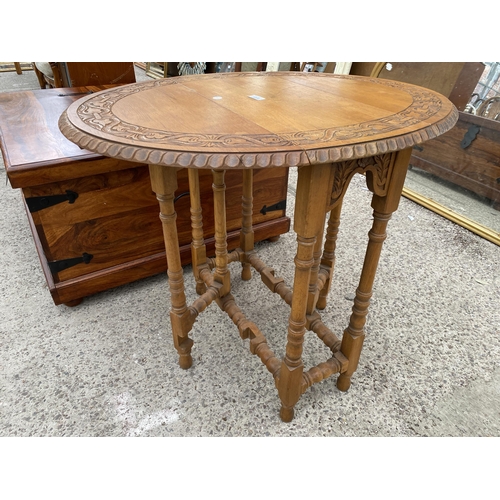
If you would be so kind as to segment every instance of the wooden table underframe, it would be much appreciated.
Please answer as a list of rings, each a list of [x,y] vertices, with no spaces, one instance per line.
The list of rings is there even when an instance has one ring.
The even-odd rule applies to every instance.
[[[213,169],[216,258],[208,259],[203,241],[201,205],[199,195],[198,169],[189,169],[192,222],[192,261],[197,293],[201,296],[188,306],[184,290],[183,270],[177,241],[176,216],[174,202],[177,185],[177,172],[175,168],[166,169],[160,165],[150,165],[150,174],[153,188],[159,201],[166,248],[171,299],[171,321],[175,346],[179,354],[179,364],[184,370],[192,366],[191,349],[194,343],[188,336],[198,315],[214,301],[227,313],[238,329],[241,338],[250,340],[250,351],[259,357],[274,378],[282,404],[280,415],[283,421],[292,421],[293,409],[300,397],[309,387],[335,374],[340,374],[336,387],[345,392],[350,386],[351,378],[357,367],[365,334],[364,327],[377,266],[383,243],[386,237],[386,226],[399,203],[411,149],[339,163],[299,167],[294,222],[293,228],[297,235],[297,248],[293,288],[287,286],[282,278],[275,276],[274,270],[261,260],[254,248],[251,212],[253,170],[244,171],[242,202],[242,227],[239,247],[228,254],[226,241],[224,170]],[[369,234],[369,242],[349,324],[341,340],[324,324],[318,311],[324,309],[334,270],[336,239],[338,231],[343,197],[354,173],[367,174],[367,185],[373,193],[372,203],[374,222]],[[242,262],[242,280],[251,279],[250,266],[259,273],[263,282],[270,291],[279,295],[291,308],[289,320],[286,353],[282,362],[276,357],[258,326],[244,315],[231,293],[230,272],[227,265],[231,262]],[[324,362],[305,371],[302,361],[302,346],[306,330],[313,331],[332,352],[332,356]],[[326,238],[324,232],[326,215],[329,214]],[[311,220],[306,214],[319,214]]]

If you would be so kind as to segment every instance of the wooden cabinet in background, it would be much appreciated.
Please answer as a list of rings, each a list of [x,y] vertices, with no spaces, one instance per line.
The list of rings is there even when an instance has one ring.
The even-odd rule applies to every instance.
[[[485,68],[484,63],[476,62],[392,62],[390,68],[383,67],[377,77],[381,78],[410,83],[434,90],[449,98],[459,111],[463,111],[468,103]],[[353,62],[351,67],[350,74],[355,75],[370,76],[377,63],[367,62]]]
[[[462,187],[490,200],[493,207],[500,211],[500,122],[467,113],[460,112],[457,125],[446,133],[421,145],[414,146],[410,164],[442,179]]]
[[[105,87],[83,87],[7,93],[0,94],[0,140],[6,169],[12,188],[21,188],[35,244],[54,304],[74,305],[86,296],[165,271],[167,267],[158,202],[151,189],[148,166],[109,158],[80,149],[61,134],[58,128],[58,118],[69,104],[86,93],[99,90]],[[290,230],[290,219],[285,216],[288,170],[284,168],[256,170],[254,181],[254,228],[256,241],[274,238]],[[228,245],[230,249],[238,246],[241,223],[241,199],[242,171],[229,171],[226,176],[226,190]],[[191,260],[191,237],[187,171],[180,171],[176,198],[177,222],[182,262],[187,265]],[[214,234],[212,180],[210,171],[200,171],[200,180],[206,242],[209,255],[214,253]],[[275,205],[275,209],[261,210]]]
[[[49,88],[75,87],[109,85],[121,85],[136,82],[134,63],[130,62],[34,62],[33,67],[42,89]]]
[[[64,86],[71,87],[87,86],[106,85],[110,84],[117,85],[121,85],[136,82],[134,66],[133,62],[65,62],[60,64],[64,71],[63,76]]]

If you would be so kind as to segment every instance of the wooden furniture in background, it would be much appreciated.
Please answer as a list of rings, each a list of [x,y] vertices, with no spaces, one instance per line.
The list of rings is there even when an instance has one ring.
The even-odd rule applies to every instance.
[[[111,84],[114,85],[122,85],[136,82],[134,67],[133,62],[65,62],[67,78],[64,84],[69,87],[105,85]]]
[[[467,113],[460,112],[458,121],[455,127],[446,133],[422,145],[414,146],[410,164],[453,184],[460,186],[490,200],[496,209],[500,209],[500,122]]]
[[[41,89],[50,88],[59,88],[64,87],[59,63],[53,62],[33,62],[33,67],[39,83]]]
[[[76,305],[83,297],[165,271],[166,263],[161,224],[158,215],[158,203],[151,189],[148,167],[145,163],[113,159],[78,147],[61,134],[57,125],[60,115],[70,104],[83,95],[107,88],[103,86],[0,93],[0,141],[6,169],[12,187],[21,189],[36,247],[54,304]],[[272,239],[288,231],[290,222],[285,213],[288,169],[261,171],[255,180],[256,196],[254,203],[255,236],[257,240]],[[187,265],[191,261],[189,194],[186,170],[180,176],[176,202],[182,263]],[[228,227],[230,246],[238,244],[241,219],[238,207],[241,196],[242,172],[236,171],[227,177],[228,193]],[[209,251],[214,249],[211,177],[207,171],[200,181],[206,218],[204,233]]]
[[[33,65],[41,88],[44,89],[47,87],[51,88],[89,86],[110,85],[121,85],[136,82],[134,66],[133,62],[59,62],[41,63],[35,62]]]
[[[318,73],[269,72],[265,73],[227,73],[161,80],[159,85],[139,84],[130,93],[111,90],[83,98],[69,107],[60,120],[61,130],[71,141],[123,161],[141,161],[149,164],[152,186],[159,200],[164,232],[171,297],[171,321],[174,344],[179,354],[179,365],[188,369],[192,364],[190,332],[198,315],[214,301],[234,322],[242,338],[250,340],[250,351],[258,356],[273,376],[281,401],[280,417],[285,421],[292,420],[296,403],[308,387],[338,373],[337,388],[346,392],[358,364],[364,337],[364,327],[377,266],[389,219],[398,206],[413,146],[444,133],[454,125],[458,116],[456,108],[444,97],[430,90],[397,82]],[[372,193],[373,222],[363,267],[349,324],[341,340],[322,320],[318,309],[325,309],[328,290],[332,283],[336,241],[343,196],[354,173],[365,173]],[[283,167],[298,167],[294,227],[297,237],[294,284],[292,288],[259,258],[254,248],[251,210],[255,179],[263,171],[282,170]],[[290,306],[286,351],[282,361],[276,357],[259,327],[245,316],[232,294],[229,263],[241,263],[243,281],[251,278],[250,267],[258,273],[266,286]],[[179,169],[188,167],[192,221],[193,270],[199,297],[189,304],[185,295],[182,264],[177,243],[175,195]],[[227,178],[236,171],[242,172],[242,229],[238,248],[229,254],[227,242]],[[215,259],[209,259],[199,231],[203,222],[199,184],[200,174],[209,171],[213,176]],[[328,359],[306,371],[301,358],[305,329],[315,332],[331,351]],[[326,213],[331,213],[325,239],[324,234]]]
[[[434,90],[446,96],[460,111],[464,110],[485,68],[484,63],[470,62],[398,62],[390,63],[390,70],[385,66],[389,63],[352,62],[350,74],[355,75],[370,76],[410,83]]]
[[[461,112],[455,128],[422,146],[415,146],[410,162],[411,166],[436,176],[448,183],[462,187],[480,196],[490,199],[494,208],[499,209],[498,193],[499,189],[498,148],[500,140],[498,132],[492,124],[484,120],[468,119],[467,114],[477,115],[476,108],[471,102],[473,96],[480,97],[473,93],[485,67],[484,63],[396,63],[397,71],[392,75],[411,83],[423,84],[445,93],[450,92],[449,98]],[[451,210],[447,207],[404,186],[403,192],[404,196],[496,244],[500,244],[500,235],[494,230]],[[387,74],[394,69],[391,63],[380,62],[376,63],[356,63],[355,72],[371,71],[370,76],[376,78],[382,76],[389,78]],[[494,103],[489,103],[482,111],[490,110],[492,115],[496,116],[495,109],[488,107]],[[454,76],[458,74],[454,89],[450,91]],[[473,147],[469,147],[477,136],[478,140]],[[481,138],[477,135],[482,131]],[[441,80],[441,71],[444,76]]]

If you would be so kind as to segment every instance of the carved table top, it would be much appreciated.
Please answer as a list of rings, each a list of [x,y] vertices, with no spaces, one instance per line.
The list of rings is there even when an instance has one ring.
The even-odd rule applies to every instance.
[[[73,103],[60,118],[59,125],[63,134],[82,148],[119,159],[170,166],[208,168],[260,168],[336,162],[404,149],[441,135],[454,126],[458,118],[458,112],[453,104],[441,94],[421,87],[394,81],[355,76],[318,73],[268,72],[264,73],[226,73],[186,76],[145,82],[118,87],[87,96]]]

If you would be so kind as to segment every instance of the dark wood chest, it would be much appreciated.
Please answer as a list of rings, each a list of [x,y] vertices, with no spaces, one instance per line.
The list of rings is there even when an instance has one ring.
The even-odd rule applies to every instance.
[[[490,200],[494,208],[500,208],[500,122],[459,111],[459,119],[455,127],[446,133],[419,146],[415,146],[410,162],[414,166],[454,184],[458,185]]]
[[[21,189],[35,243],[50,292],[55,304],[75,305],[85,296],[166,271],[167,267],[158,203],[151,189],[148,166],[104,157],[79,148],[60,134],[57,123],[60,115],[70,103],[87,93],[107,88],[103,86],[39,90],[0,94],[0,140],[5,166],[12,187]],[[253,207],[255,240],[273,239],[289,230],[290,220],[285,214],[288,168],[255,170]],[[241,203],[242,171],[229,171],[226,175],[227,191],[226,195],[228,242],[229,249],[238,247],[241,222]],[[187,171],[179,172],[179,186],[176,196],[177,223],[182,262],[187,265],[191,259],[191,234]],[[210,171],[200,171],[200,178],[205,237],[209,254],[214,251],[214,237],[212,178]]]

